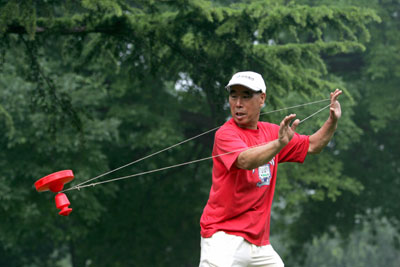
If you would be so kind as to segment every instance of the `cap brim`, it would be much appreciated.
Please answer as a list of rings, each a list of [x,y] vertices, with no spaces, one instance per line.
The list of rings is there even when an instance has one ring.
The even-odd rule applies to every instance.
[[[257,90],[252,88],[245,84],[241,83],[233,83],[231,84],[227,84],[229,85],[225,86],[225,89],[229,91],[230,87],[236,85],[241,85],[251,90],[257,92],[259,91],[264,92],[260,89]]]

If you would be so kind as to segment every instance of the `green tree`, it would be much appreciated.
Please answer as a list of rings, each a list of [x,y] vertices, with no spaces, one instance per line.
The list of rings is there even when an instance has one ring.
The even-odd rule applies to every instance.
[[[38,194],[31,186],[38,178],[61,169],[73,169],[78,183],[222,124],[229,114],[223,86],[236,70],[251,69],[262,73],[267,82],[268,100],[266,110],[327,97],[329,91],[344,84],[337,78],[330,75],[321,55],[362,52],[369,37],[368,24],[379,19],[371,9],[352,7],[307,6],[283,1],[250,1],[229,6],[206,1],[101,1],[97,0],[73,1],[0,1],[1,67],[1,113],[4,132],[1,137],[0,180],[0,214],[5,220],[0,221],[0,263],[9,266],[50,266],[69,255],[73,266],[186,266],[197,265],[199,254],[199,218],[207,197],[210,184],[211,161],[96,187],[66,192],[75,211],[66,219],[56,214],[51,194]],[[344,115],[340,136],[326,152],[300,168],[293,166],[285,169],[280,178],[280,203],[291,203],[292,210],[311,199],[337,198],[342,191],[359,192],[362,186],[348,175],[343,176],[343,162],[333,151],[347,150],[360,134],[360,129],[353,123],[350,112]],[[126,168],[102,179],[122,176],[210,156],[213,136],[204,136],[193,141]],[[311,134],[325,118],[319,117],[301,131]],[[348,101],[342,104],[350,111],[353,104],[350,91],[346,90]],[[279,122],[283,114],[265,116],[266,121]],[[310,114],[314,109],[305,109],[299,116]]]
[[[350,88],[355,105],[351,116],[353,121],[361,131],[361,138],[351,137],[352,141],[347,149],[337,149],[335,158],[340,159],[342,171],[340,177],[351,177],[362,184],[362,191],[357,194],[347,191],[342,191],[341,195],[335,199],[326,198],[322,200],[315,199],[306,203],[290,228],[288,235],[294,237],[294,249],[298,250],[314,237],[336,229],[344,238],[359,227],[359,220],[373,220],[377,217],[387,218],[395,228],[399,229],[399,220],[398,193],[400,181],[398,162],[400,155],[398,151],[399,137],[399,108],[397,104],[399,97],[397,91],[400,80],[398,65],[400,61],[398,54],[400,46],[400,40],[397,34],[399,23],[398,17],[399,11],[399,1],[335,1],[335,3],[327,1],[302,1],[317,5],[326,4],[340,6],[351,4],[361,7],[373,7],[382,19],[382,23],[370,25],[371,41],[367,44],[365,53],[357,52],[332,56],[324,55],[330,73],[342,78],[343,82]],[[342,137],[340,130],[335,140]],[[311,234],[304,229],[311,229]],[[392,239],[387,240],[393,245]],[[340,128],[348,126],[341,124]],[[337,182],[343,182],[342,178]]]
[[[331,267],[352,266],[356,267],[371,266],[398,266],[400,262],[400,258],[398,250],[388,241],[399,235],[397,231],[388,221],[379,217],[371,222],[366,222],[362,223],[358,221],[359,227],[353,231],[345,240],[336,232],[333,239],[331,235],[325,234],[318,238],[314,237],[311,243],[307,247],[307,257],[304,266],[317,267]],[[375,233],[374,235],[370,233]]]

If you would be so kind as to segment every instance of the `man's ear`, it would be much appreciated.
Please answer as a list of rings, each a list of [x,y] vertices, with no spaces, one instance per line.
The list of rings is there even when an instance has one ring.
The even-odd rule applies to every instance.
[[[262,108],[265,102],[266,98],[266,93],[261,93],[260,98],[260,107]]]

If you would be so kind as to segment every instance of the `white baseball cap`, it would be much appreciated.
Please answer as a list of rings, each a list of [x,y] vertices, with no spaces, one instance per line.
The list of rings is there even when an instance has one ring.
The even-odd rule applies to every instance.
[[[227,86],[225,88],[230,91],[230,87],[234,85],[242,85],[254,91],[262,91],[264,94],[266,91],[266,86],[264,81],[261,75],[258,73],[250,71],[242,71],[244,72],[239,72],[233,75]]]

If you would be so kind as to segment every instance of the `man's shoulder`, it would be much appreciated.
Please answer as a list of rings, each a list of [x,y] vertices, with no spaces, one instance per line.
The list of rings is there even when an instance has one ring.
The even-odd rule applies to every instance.
[[[217,136],[221,136],[219,135],[226,134],[228,132],[233,133],[238,131],[238,127],[236,127],[232,119],[231,119],[227,121],[217,130],[216,135]]]

